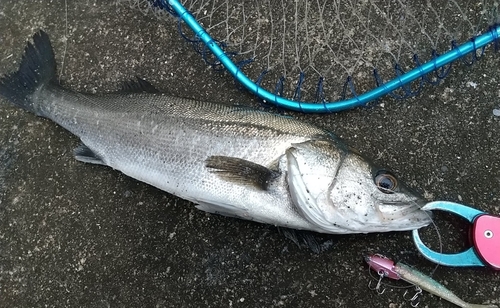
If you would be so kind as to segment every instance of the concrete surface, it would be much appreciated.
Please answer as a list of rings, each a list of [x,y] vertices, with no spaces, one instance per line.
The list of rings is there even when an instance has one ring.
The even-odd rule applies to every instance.
[[[382,253],[428,273],[435,267],[417,254],[408,232],[398,233],[327,237],[337,244],[319,255],[298,247],[271,226],[206,214],[195,209],[192,205],[107,168],[76,162],[71,155],[78,139],[52,123],[0,101],[0,307],[410,307],[401,289],[389,288],[381,296],[367,287],[370,277],[362,258],[365,253]],[[500,213],[500,117],[494,115],[493,110],[500,107],[500,56],[489,51],[480,62],[470,67],[458,65],[444,83],[434,88],[427,87],[421,96],[401,102],[383,98],[383,106],[328,115],[293,115],[316,123],[334,132],[381,165],[389,166],[411,186],[424,192],[430,199],[459,201],[492,213]],[[132,9],[96,1],[68,1],[68,39],[65,45],[65,1],[32,1],[2,0],[0,7],[0,74],[16,70],[26,41],[41,27],[51,35],[63,81],[67,87],[79,91],[103,92],[118,89],[119,83],[136,75],[144,77],[161,89],[174,95],[213,101],[224,101],[252,105],[258,104],[253,97],[236,89],[231,78],[208,68],[175,31]],[[439,267],[433,277],[469,302],[500,304],[500,273],[485,269],[458,269]],[[435,219],[443,238],[445,251],[464,249],[468,224],[449,215],[438,214]],[[454,307],[424,291],[419,307]],[[436,248],[436,233],[429,227],[423,234],[424,239]],[[398,286],[405,284],[389,281]]]

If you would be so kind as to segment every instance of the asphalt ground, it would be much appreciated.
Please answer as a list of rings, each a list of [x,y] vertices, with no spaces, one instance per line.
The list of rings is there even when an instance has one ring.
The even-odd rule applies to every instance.
[[[275,227],[209,214],[196,210],[193,205],[108,168],[78,162],[71,156],[78,139],[57,125],[16,108],[1,100],[0,108],[0,307],[411,307],[403,297],[405,283],[395,282],[381,296],[368,288],[368,281],[374,280],[362,258],[366,253],[380,253],[414,266],[424,273],[430,273],[435,266],[418,254],[408,232],[344,236],[321,236],[317,241],[334,245],[319,254],[297,246]],[[457,64],[442,84],[436,87],[426,87],[420,96],[402,101],[384,97],[378,106],[325,115],[287,114],[310,121],[335,133],[377,163],[389,167],[412,187],[422,192],[430,200],[457,201],[491,213],[500,213],[500,117],[493,114],[500,106],[500,56],[489,49],[484,57],[472,66]],[[134,76],[144,77],[161,90],[176,96],[257,106],[259,102],[249,94],[238,90],[229,75],[211,70],[174,29],[125,6],[95,1],[68,1],[68,16],[66,24],[64,1],[1,1],[0,8],[0,74],[16,71],[27,40],[39,29],[44,29],[52,39],[61,78],[65,86],[76,91],[101,92],[117,90],[122,82]],[[484,268],[452,268],[440,266],[432,276],[465,300],[474,303],[500,303],[500,273]],[[437,213],[434,219],[440,230],[445,253],[466,249],[468,223],[451,215]],[[455,307],[441,299],[424,292],[419,307]],[[421,233],[431,247],[437,248],[437,234],[431,227]]]

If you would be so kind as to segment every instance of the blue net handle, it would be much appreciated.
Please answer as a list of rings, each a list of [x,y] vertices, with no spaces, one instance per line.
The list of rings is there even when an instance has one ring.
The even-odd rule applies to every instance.
[[[359,106],[363,106],[395,90],[408,84],[413,81],[423,77],[427,74],[438,69],[479,49],[493,42],[497,42],[500,35],[500,26],[491,27],[488,32],[476,37],[468,42],[458,46],[426,63],[419,65],[412,70],[397,76],[393,79],[385,83],[381,84],[375,89],[348,99],[334,102],[302,102],[290,100],[270,92],[261,87],[246,76],[235,63],[234,64],[217,43],[185,8],[178,0],[168,0],[168,4],[179,18],[185,22],[198,38],[202,41],[229,72],[247,89],[252,93],[269,103],[272,103],[279,107],[306,113],[321,113],[336,112],[354,108]]]

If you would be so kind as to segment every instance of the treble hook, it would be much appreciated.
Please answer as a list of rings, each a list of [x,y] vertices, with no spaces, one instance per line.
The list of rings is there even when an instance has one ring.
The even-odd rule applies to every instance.
[[[372,281],[372,280],[369,281],[368,288],[371,290],[375,290],[380,295],[384,293],[386,289],[387,288],[382,288],[382,280],[385,276],[384,272],[382,270],[378,272],[379,278],[377,283],[375,287],[373,288],[371,287]]]
[[[422,290],[419,286],[415,285],[415,292],[416,292],[411,298],[407,298],[406,296],[408,292],[408,290],[407,289],[403,295],[403,297],[404,299],[410,301],[412,307],[414,307],[414,308],[418,306],[420,301],[419,302],[419,297],[422,292]]]

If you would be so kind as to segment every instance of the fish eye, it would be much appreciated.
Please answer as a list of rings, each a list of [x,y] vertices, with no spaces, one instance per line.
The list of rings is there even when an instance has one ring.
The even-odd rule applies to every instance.
[[[396,190],[398,183],[396,177],[391,173],[385,170],[381,170],[377,172],[375,176],[374,181],[378,189],[384,193],[388,194],[392,194]]]

